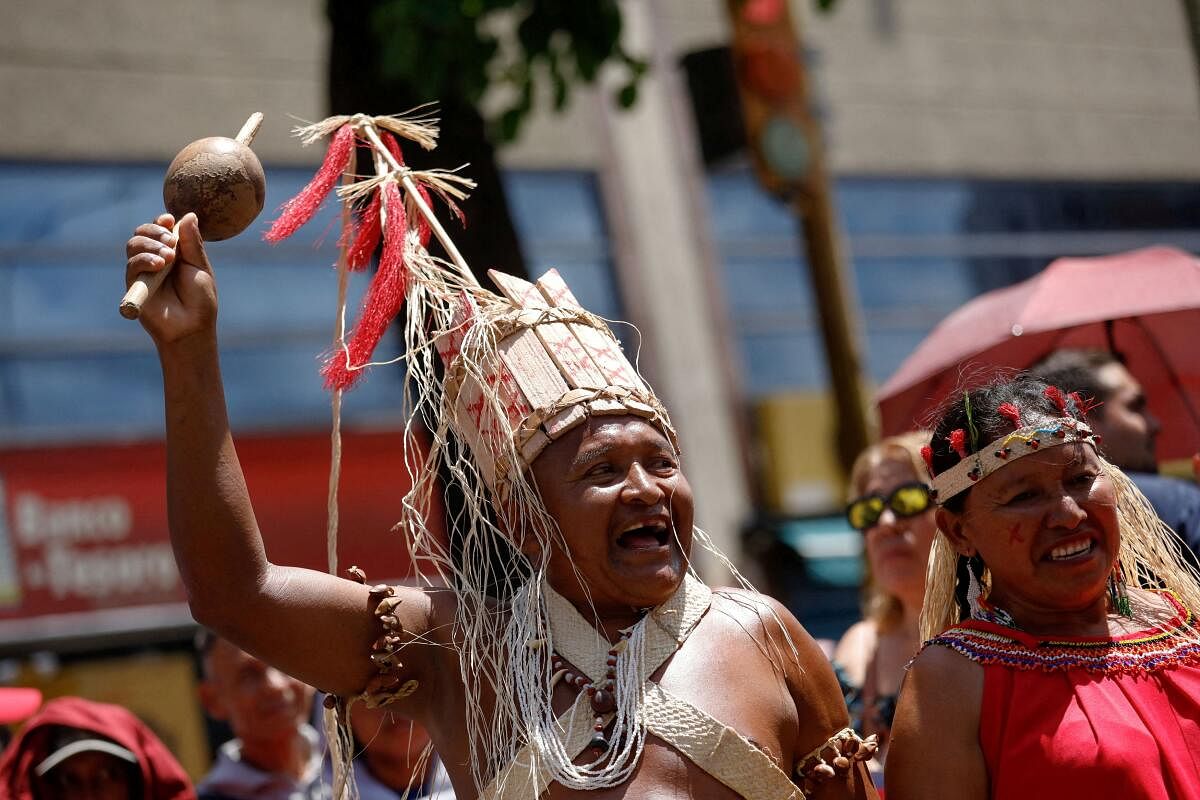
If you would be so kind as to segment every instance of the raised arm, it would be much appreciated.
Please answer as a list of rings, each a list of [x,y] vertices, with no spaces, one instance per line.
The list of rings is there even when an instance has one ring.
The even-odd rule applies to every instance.
[[[175,220],[168,214],[138,228],[127,244],[127,286],[139,273],[160,270],[173,263],[173,272],[143,307],[140,320],[155,342],[163,371],[166,419],[168,518],[173,549],[194,618],[241,647],[307,683],[340,695],[360,692],[374,672],[369,656],[371,645],[381,631],[374,619],[367,586],[312,570],[275,565],[267,559],[229,427],[219,363],[216,332],[217,296],[213,275],[193,214],[180,220],[177,237],[171,230]],[[430,629],[431,604],[419,589],[400,589],[410,595],[397,611],[405,630],[419,636]],[[430,669],[431,648],[417,646],[405,657],[405,669],[419,680]]]
[[[983,671],[979,666],[950,650],[934,646],[921,651],[910,668],[900,693],[885,770],[885,786],[888,800],[985,800],[989,795],[986,766],[979,744],[979,725],[983,686]]]

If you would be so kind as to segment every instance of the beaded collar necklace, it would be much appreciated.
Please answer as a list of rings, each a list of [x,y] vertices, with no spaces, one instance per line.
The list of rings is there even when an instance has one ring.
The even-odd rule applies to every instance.
[[[592,719],[591,734],[586,746],[598,763],[615,743],[614,763],[626,762],[631,768],[640,756],[640,746],[630,747],[644,737],[645,721],[640,709],[649,676],[682,645],[711,604],[711,591],[692,574],[686,574],[679,588],[663,605],[647,610],[637,623],[621,631],[617,643],[610,643],[563,597],[546,584],[543,588],[550,630],[550,692],[561,680],[581,692],[575,706],[587,706]],[[614,729],[609,735],[605,733],[611,724]]]

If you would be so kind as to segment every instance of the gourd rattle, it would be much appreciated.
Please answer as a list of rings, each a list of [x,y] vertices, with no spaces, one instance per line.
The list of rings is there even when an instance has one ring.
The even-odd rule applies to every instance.
[[[265,175],[259,159],[249,147],[263,119],[261,112],[254,112],[235,138],[209,137],[192,142],[182,149],[168,167],[164,181],[163,194],[165,208],[177,221],[189,212],[196,212],[201,236],[208,241],[219,241],[235,236],[251,224],[263,208],[265,197]],[[129,320],[138,318],[143,304],[158,288],[170,272],[170,264],[164,270],[139,274],[120,303],[120,313]]]

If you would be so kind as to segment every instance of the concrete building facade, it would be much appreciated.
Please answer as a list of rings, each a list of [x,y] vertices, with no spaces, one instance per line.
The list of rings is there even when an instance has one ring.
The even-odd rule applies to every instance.
[[[1181,3],[1176,0],[1150,0],[1133,6],[1113,0],[841,0],[829,14],[792,0],[793,13],[802,23],[828,132],[832,169],[841,174],[1099,179],[1182,179],[1200,176],[1200,93]],[[313,157],[288,140],[286,120],[323,116],[327,34],[321,0],[165,1],[148,13],[145,4],[124,0],[102,3],[50,0],[35,5],[4,0],[6,24],[0,30],[0,94],[10,115],[0,131],[0,158],[12,159],[162,161],[202,131],[238,126],[240,109],[262,109],[270,121],[256,147],[273,164],[311,163]],[[540,114],[502,158],[513,169],[598,168],[602,159],[595,108],[578,100],[565,115]],[[714,0],[654,0],[653,5],[669,50],[680,53],[721,44],[728,38],[723,4]],[[153,108],[145,97],[157,98],[163,108]]]
[[[842,217],[870,379],[881,382],[940,318],[978,292],[1028,276],[1056,255],[1097,253],[1162,242],[1200,250],[1200,90],[1179,0],[1147,0],[1134,6],[1110,0],[840,0],[829,14],[795,0]],[[152,356],[142,334],[114,315],[120,245],[131,225],[157,211],[162,167],[184,143],[204,135],[233,134],[252,109],[268,116],[254,147],[271,172],[269,208],[300,186],[322,154],[288,136],[292,124],[324,117],[328,30],[320,0],[165,0],[161,3],[0,0],[0,98],[7,113],[0,134],[0,300],[8,309],[0,331],[0,446],[158,436],[160,415]],[[561,116],[538,109],[519,141],[501,151],[507,189],[534,270],[558,265],[588,306],[646,330],[645,371],[678,414],[688,457],[695,461],[700,514],[729,552],[737,553],[740,530],[759,508],[790,516],[833,512],[841,504],[842,486],[829,441],[833,425],[817,327],[794,218],[758,189],[743,159],[705,170],[699,162],[679,58],[726,41],[725,3],[718,0],[625,0],[630,50],[653,61],[639,109],[616,112],[605,89],[580,91]],[[333,311],[327,286],[331,216],[296,241],[274,251],[245,238],[219,246],[228,306],[222,310],[228,377],[236,389],[234,420],[242,429],[317,428],[327,423],[326,402],[311,362],[327,345]],[[395,425],[396,376],[367,382],[354,402],[351,424]],[[86,391],[93,401],[82,408],[70,399]]]

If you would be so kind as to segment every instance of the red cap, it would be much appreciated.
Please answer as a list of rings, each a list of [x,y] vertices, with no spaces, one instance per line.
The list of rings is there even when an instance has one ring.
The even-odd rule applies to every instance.
[[[42,694],[38,689],[22,687],[0,687],[0,724],[6,724],[18,722],[27,718],[37,711],[42,702]]]

